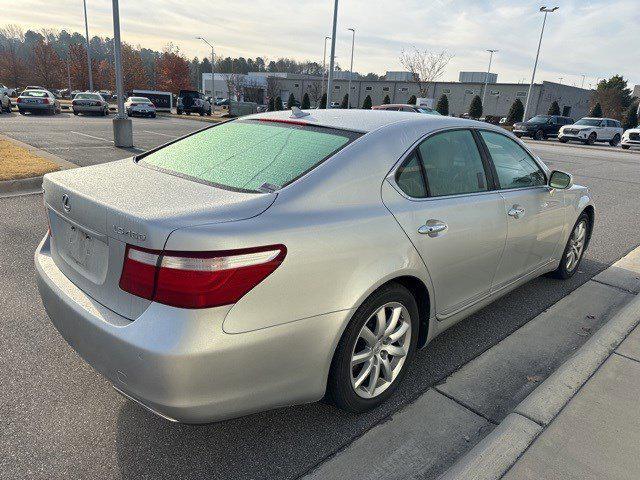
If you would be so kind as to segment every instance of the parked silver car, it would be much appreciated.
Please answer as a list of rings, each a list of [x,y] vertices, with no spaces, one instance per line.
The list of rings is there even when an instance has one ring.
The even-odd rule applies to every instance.
[[[453,324],[525,282],[549,271],[564,279],[575,274],[592,232],[594,208],[587,188],[573,184],[568,174],[549,170],[522,142],[499,127],[458,118],[386,111],[316,110],[311,114],[287,111],[259,114],[212,126],[146,153],[122,161],[48,174],[44,177],[44,198],[50,229],[35,253],[39,290],[50,319],[69,344],[123,394],[168,419],[193,423],[213,421],[275,407],[315,401],[327,394],[341,408],[355,412],[371,409],[389,397],[402,379],[416,351]]]
[[[52,93],[46,90],[24,90],[17,99],[16,103],[20,114],[32,113],[40,113],[57,114],[61,113],[61,108],[59,102]]]
[[[103,98],[101,94],[92,92],[83,92],[75,95],[72,101],[72,110],[74,115],[90,113],[106,116],[109,114],[109,106],[107,101]]]

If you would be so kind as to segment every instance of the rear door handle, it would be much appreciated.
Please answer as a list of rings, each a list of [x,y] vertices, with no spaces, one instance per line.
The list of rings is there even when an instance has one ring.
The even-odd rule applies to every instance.
[[[425,234],[431,236],[429,237],[434,237],[443,232],[447,230],[448,227],[447,224],[439,220],[430,219],[423,225],[418,228],[418,234]]]
[[[525,209],[519,206],[515,205],[507,212],[509,214],[508,215],[516,219],[523,217],[525,213]]]

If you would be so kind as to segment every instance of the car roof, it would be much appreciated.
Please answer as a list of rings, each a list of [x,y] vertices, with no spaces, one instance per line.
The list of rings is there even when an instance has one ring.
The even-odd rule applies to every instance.
[[[404,106],[416,108],[416,105],[406,104],[381,104],[383,105],[378,105],[371,108],[380,109],[382,109],[388,107],[404,107]]]
[[[434,130],[454,126],[461,126],[491,128],[487,123],[447,116],[417,115],[413,112],[404,112],[384,110],[346,109],[311,109],[303,111],[309,116],[299,117],[293,117],[290,110],[266,112],[242,117],[244,119],[269,119],[292,122],[366,133],[394,124],[403,124],[412,125],[422,124],[426,130]]]

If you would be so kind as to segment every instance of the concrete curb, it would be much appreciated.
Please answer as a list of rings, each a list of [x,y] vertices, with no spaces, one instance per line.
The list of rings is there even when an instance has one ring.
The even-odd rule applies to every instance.
[[[494,431],[482,440],[439,478],[439,480],[464,480],[499,479],[510,469],[544,429],[561,411],[628,335],[640,322],[640,296],[637,296],[617,313],[607,324],[602,327],[573,355],[516,407],[515,411],[506,417]]]
[[[37,193],[41,191],[42,187],[42,180],[43,176],[34,177],[14,180],[0,181],[0,198],[14,196]],[[77,168],[77,165],[53,154],[7,136],[0,134],[0,139],[4,139],[13,143],[18,146],[23,148],[36,155],[51,161],[59,166],[61,170],[73,168]]]
[[[626,154],[640,154],[640,150],[624,150],[619,146],[613,147],[609,146],[609,147],[597,145],[595,146],[588,146],[583,144],[573,143],[563,143],[556,140],[555,138],[541,141],[527,138],[521,138],[525,143],[535,145],[549,145],[556,146],[569,147],[582,148],[588,150],[596,150],[601,151],[614,152]]]

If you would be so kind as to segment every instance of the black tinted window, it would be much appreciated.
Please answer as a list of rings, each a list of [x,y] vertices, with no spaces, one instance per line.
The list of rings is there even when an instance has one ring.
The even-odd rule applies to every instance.
[[[422,198],[427,196],[426,187],[420,163],[417,155],[414,151],[398,170],[396,174],[396,182],[402,191],[409,196],[417,198]]]
[[[516,142],[504,135],[492,132],[482,131],[481,135],[486,144],[496,169],[500,186],[503,189],[537,186],[546,184],[546,179],[541,169],[529,154],[519,145]]]
[[[484,191],[488,189],[483,163],[472,133],[467,130],[456,130],[438,134],[425,140],[419,147],[425,170],[429,194],[433,197],[477,192]]]

